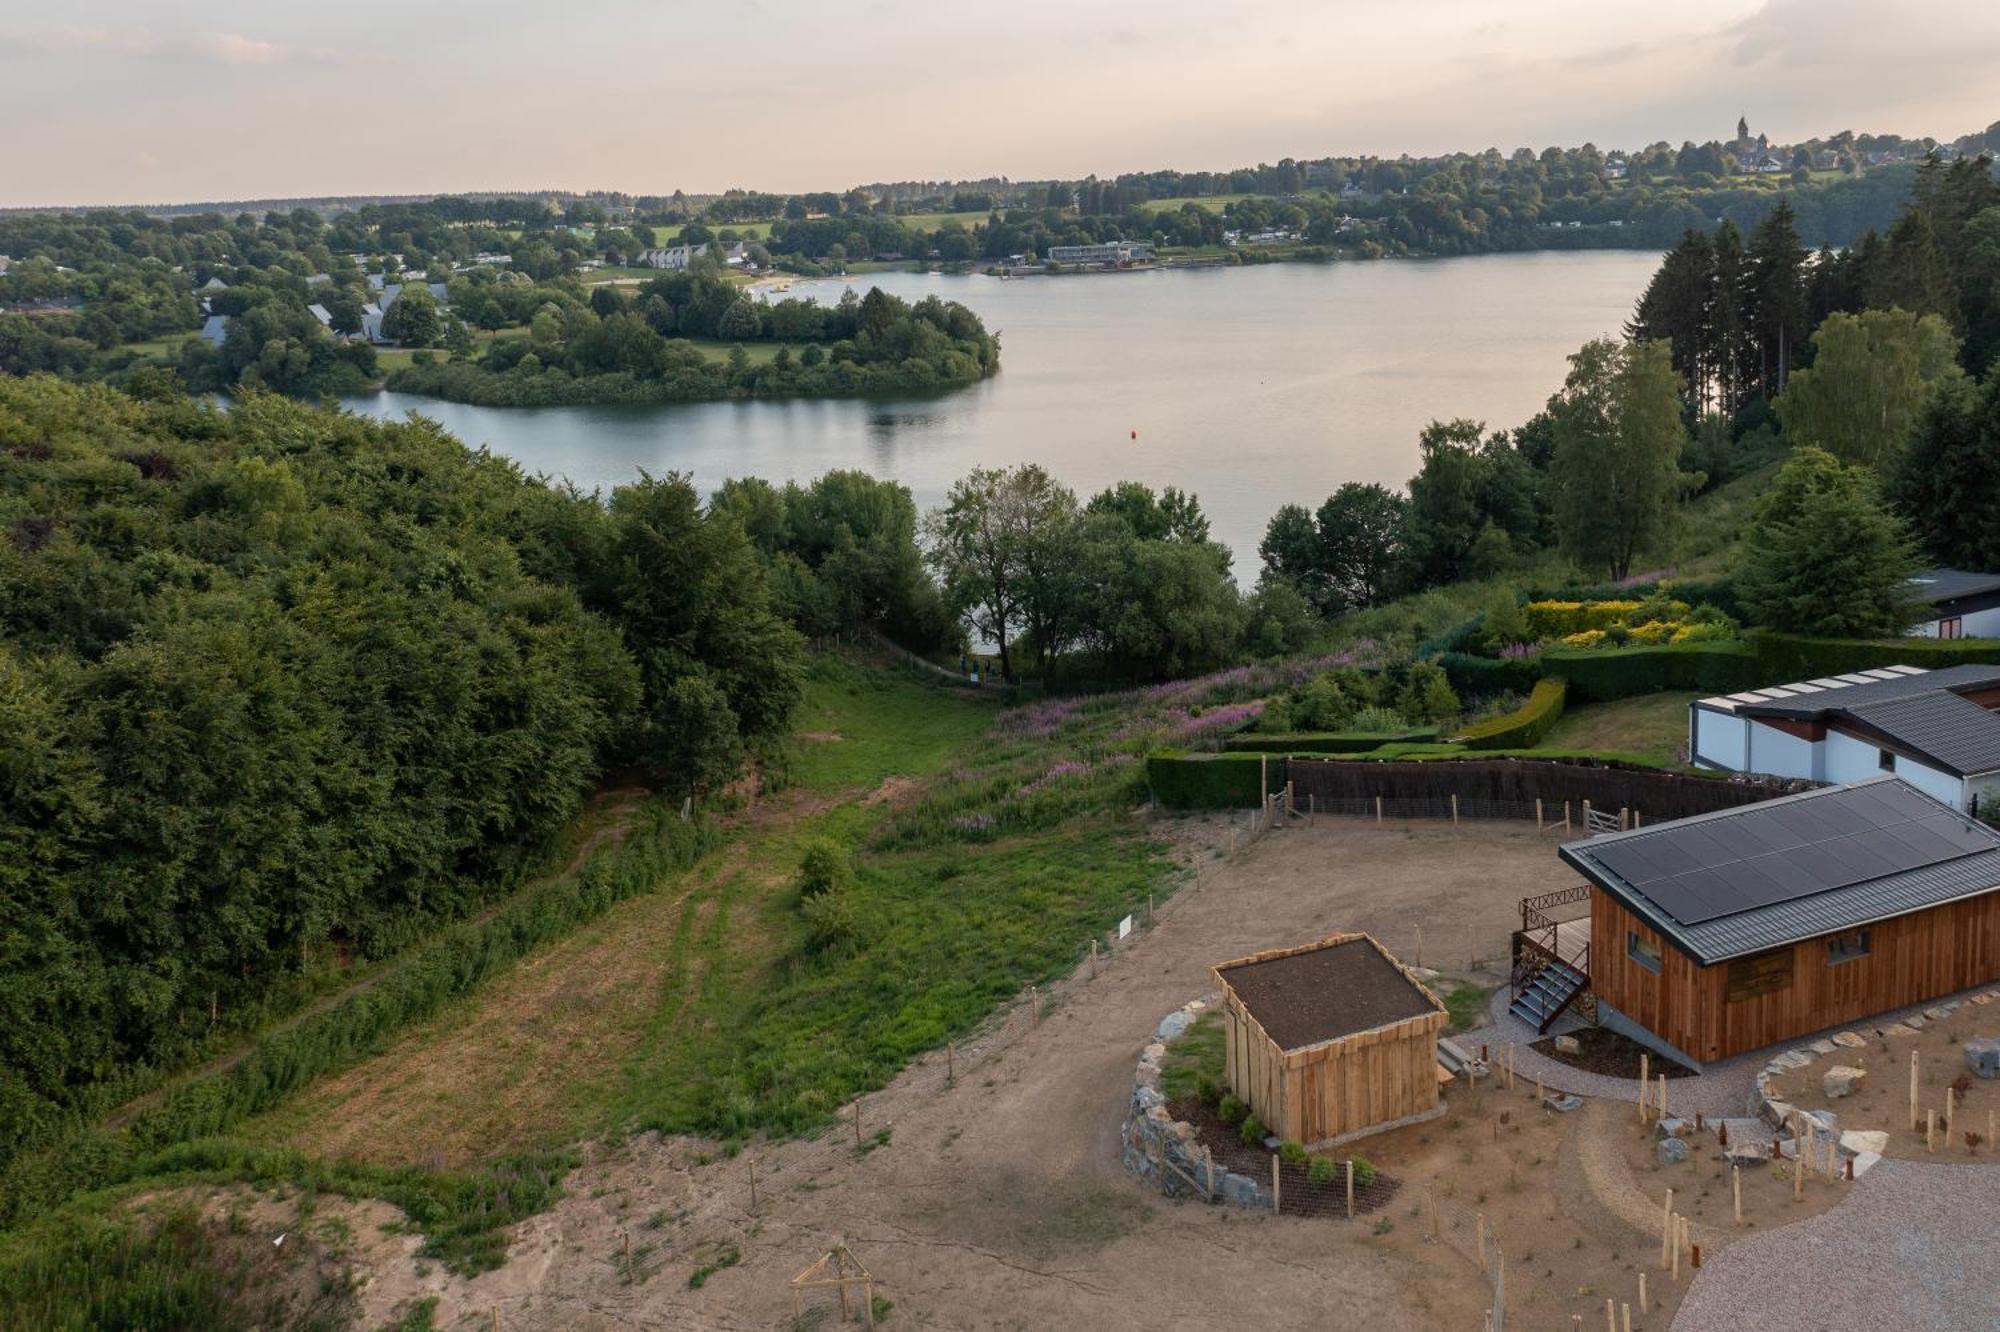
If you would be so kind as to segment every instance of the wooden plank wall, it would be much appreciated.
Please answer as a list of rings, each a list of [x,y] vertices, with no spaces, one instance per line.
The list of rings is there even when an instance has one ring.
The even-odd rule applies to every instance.
[[[1435,1069],[1437,1034],[1448,1020],[1443,1013],[1426,1014],[1373,1031],[1290,1052],[1280,1051],[1232,992],[1225,997],[1225,1063],[1228,1085],[1279,1138],[1313,1143],[1434,1108],[1440,1095]]]
[[[1769,994],[1728,1002],[1729,964],[1701,968],[1607,894],[1592,891],[1591,989],[1628,1017],[1699,1060],[1718,1059],[1929,1000],[2000,979],[2000,891],[1869,925],[1872,949],[1868,956],[1829,966],[1825,937],[1792,944],[1792,984]],[[1628,958],[1626,951],[1626,931],[1635,931],[1661,948],[1664,972],[1656,976]]]
[[[1573,801],[1579,822],[1583,800],[1612,813],[1622,807],[1638,808],[1648,823],[1731,808],[1810,788],[1814,783],[1779,780],[1726,781],[1610,763],[1513,759],[1387,760],[1347,760],[1294,757],[1283,759],[1283,780],[1289,780],[1301,805],[1311,796],[1321,800],[1424,799],[1444,800],[1454,793],[1465,800],[1488,800],[1531,805],[1537,797],[1552,805],[1558,818],[1563,800]]]

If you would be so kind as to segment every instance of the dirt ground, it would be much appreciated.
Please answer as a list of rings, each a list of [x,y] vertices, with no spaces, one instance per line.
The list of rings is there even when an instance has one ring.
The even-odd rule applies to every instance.
[[[1473,1214],[1485,1211],[1509,1254],[1509,1307],[1524,1327],[1596,1307],[1579,1289],[1597,1290],[1644,1256],[1647,1236],[1606,1227],[1595,1205],[1561,1198],[1553,1162],[1578,1118],[1536,1113],[1528,1093],[1478,1092],[1444,1119],[1368,1141],[1366,1155],[1416,1185],[1372,1225],[1261,1216],[1158,1197],[1121,1170],[1119,1127],[1137,1053],[1162,1015],[1211,987],[1210,963],[1338,930],[1368,930],[1411,962],[1421,962],[1461,975],[1468,959],[1491,959],[1483,981],[1495,982],[1522,896],[1568,883],[1549,838],[1512,824],[1388,826],[1333,820],[1278,831],[1226,861],[1204,851],[1226,824],[1192,819],[1160,828],[1198,864],[1197,880],[1105,959],[1098,976],[1045,999],[1045,1014],[1032,1027],[1019,1009],[1010,1020],[1019,1039],[970,1043],[953,1057],[954,1084],[935,1054],[862,1103],[861,1149],[846,1125],[819,1140],[753,1146],[746,1159],[716,1160],[711,1144],[643,1137],[596,1151],[571,1180],[565,1201],[519,1228],[506,1267],[466,1282],[414,1260],[415,1240],[358,1246],[365,1326],[380,1326],[422,1295],[438,1295],[437,1326],[484,1326],[498,1308],[507,1328],[767,1328],[793,1325],[789,1278],[842,1238],[870,1268],[893,1307],[891,1328],[988,1328],[1212,1326],[1323,1327],[1336,1310],[1343,1325],[1374,1328],[1479,1328],[1490,1298],[1472,1256]],[[1444,1244],[1428,1243],[1425,1180],[1438,1177]]]
[[[2000,1001],[1973,998],[1942,1020],[1930,1021],[1916,1033],[1865,1021],[1850,1029],[1868,1041],[1864,1047],[1840,1049],[1775,1079],[1774,1094],[1804,1110],[1832,1110],[1841,1130],[1872,1129],[1890,1133],[1885,1157],[1967,1163],[2000,1163],[2000,1080],[1983,1080],[1970,1074],[1963,1052],[1965,1040],[2000,1037]],[[1836,1100],[1824,1096],[1823,1075],[1837,1064],[1862,1069],[1867,1075],[1854,1093]],[[1927,1149],[1922,1119],[1910,1115],[1910,1073],[1912,1052],[1918,1059],[1918,1117],[1933,1110],[1939,1119],[1933,1150]],[[1948,1140],[1943,1125],[1945,1097],[1955,1082],[1956,1120]],[[1969,1149],[1964,1134],[1974,1133],[1979,1141]]]

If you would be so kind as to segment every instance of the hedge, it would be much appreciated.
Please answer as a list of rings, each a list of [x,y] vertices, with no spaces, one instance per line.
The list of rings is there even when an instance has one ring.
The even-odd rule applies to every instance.
[[[1711,693],[1728,693],[1780,682],[1766,678],[1769,672],[1753,647],[1743,643],[1694,643],[1601,650],[1553,650],[1539,655],[1542,675],[1567,679],[1570,701],[1582,703],[1610,701],[1663,690],[1690,690]]]
[[[1562,715],[1567,693],[1566,681],[1561,678],[1545,678],[1536,684],[1525,704],[1517,710],[1473,725],[1454,739],[1465,748],[1475,750],[1510,748],[1531,748],[1541,741]]]
[[[1544,674],[1540,656],[1494,658],[1459,652],[1447,652],[1436,658],[1436,662],[1445,672],[1454,690],[1463,698],[1489,697],[1501,693],[1527,694]]]
[[[1168,750],[1149,755],[1146,762],[1148,784],[1154,799],[1167,808],[1186,809],[1247,808],[1260,804],[1259,772],[1267,773],[1268,790],[1282,789],[1286,764],[1283,757],[1260,753],[1191,754]]]
[[[1898,664],[1907,664],[1933,669],[1963,664],[2000,664],[2000,639],[1949,640],[1913,637],[1877,640],[1827,640],[1757,630],[1750,640],[1766,673],[1760,684],[1771,685]]]
[[[1273,753],[1363,753],[1391,743],[1430,743],[1439,735],[1438,728],[1428,727],[1396,732],[1310,732],[1232,735],[1223,741],[1225,751]]]

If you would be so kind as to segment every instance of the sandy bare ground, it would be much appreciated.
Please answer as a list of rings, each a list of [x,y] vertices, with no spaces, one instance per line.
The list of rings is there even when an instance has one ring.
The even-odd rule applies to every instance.
[[[1413,959],[1418,926],[1424,927],[1424,962],[1462,973],[1468,955],[1501,960],[1520,896],[1568,883],[1549,839],[1512,824],[1388,826],[1328,820],[1277,831],[1225,862],[1199,850],[1223,825],[1181,823],[1162,828],[1199,863],[1199,877],[1103,964],[1094,981],[1081,974],[1033,1028],[1018,1007],[1004,1032],[960,1051],[949,1087],[942,1054],[924,1060],[860,1108],[864,1140],[887,1128],[889,1142],[857,1152],[850,1124],[816,1141],[754,1146],[759,1202],[750,1210],[750,1160],[708,1160],[704,1144],[646,1137],[603,1149],[571,1179],[566,1201],[520,1228],[505,1268],[466,1282],[423,1267],[410,1257],[415,1241],[368,1250],[365,1325],[376,1326],[411,1297],[439,1295],[439,1326],[485,1326],[498,1308],[507,1328],[771,1328],[791,1325],[790,1277],[842,1237],[870,1267],[894,1305],[893,1328],[1202,1327],[1479,1328],[1486,1301],[1484,1285],[1461,1254],[1421,1242],[1412,1221],[1379,1238],[1365,1226],[1249,1216],[1232,1209],[1168,1202],[1135,1183],[1118,1165],[1120,1120],[1136,1054],[1164,1013],[1209,988],[1212,962],[1340,929],[1368,930]],[[689,1278],[709,1264],[717,1268],[693,1289]]]

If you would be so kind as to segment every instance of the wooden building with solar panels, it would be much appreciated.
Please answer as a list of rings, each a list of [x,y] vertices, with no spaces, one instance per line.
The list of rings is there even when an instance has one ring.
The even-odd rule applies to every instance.
[[[1570,843],[1558,854],[1590,882],[1588,982],[1600,1023],[1698,1066],[2000,979],[2000,833],[1895,778],[1884,777]]]

